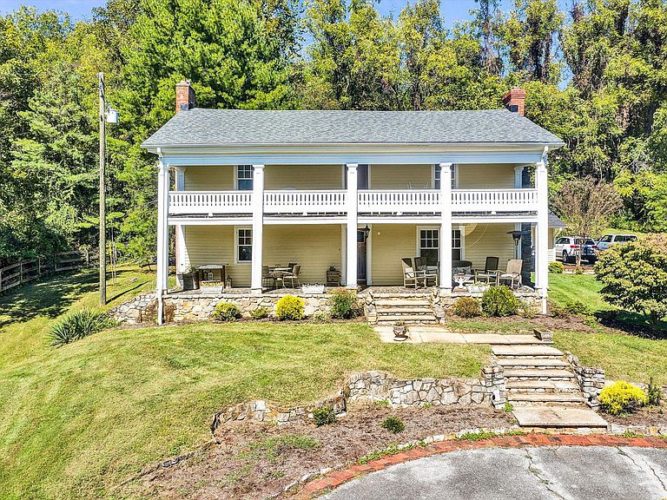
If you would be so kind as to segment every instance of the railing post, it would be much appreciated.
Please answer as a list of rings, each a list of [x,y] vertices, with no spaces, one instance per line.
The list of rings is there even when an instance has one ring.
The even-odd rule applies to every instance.
[[[346,278],[346,287],[352,289],[356,289],[358,285],[357,274],[357,226],[358,204],[357,164],[346,164],[347,184],[347,205],[346,262],[347,267]]]
[[[441,180],[440,184],[441,192],[441,224],[440,233],[439,256],[440,264],[439,269],[440,273],[439,280],[439,285],[442,292],[446,294],[451,293],[452,287],[452,201],[451,178],[451,163],[441,163]]]
[[[263,244],[263,223],[264,201],[264,165],[253,165],[253,183],[252,204],[253,208],[252,231],[252,251],[251,274],[251,288],[253,293],[261,294],[263,289],[262,284]]]

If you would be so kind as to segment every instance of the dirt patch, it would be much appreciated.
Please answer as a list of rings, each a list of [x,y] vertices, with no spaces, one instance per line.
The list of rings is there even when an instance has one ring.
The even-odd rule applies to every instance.
[[[622,416],[614,416],[601,412],[601,416],[611,423],[627,426],[667,427],[667,402],[662,402],[660,406],[649,406],[641,408],[630,414]]]
[[[332,425],[317,427],[308,422],[297,422],[282,426],[241,422],[221,426],[215,433],[219,444],[169,468],[161,468],[130,485],[125,493],[166,498],[264,498],[282,492],[284,488],[308,474],[327,468],[338,468],[355,463],[361,457],[402,443],[440,434],[447,434],[471,428],[507,428],[515,424],[512,416],[502,411],[488,408],[417,408],[391,409],[374,404],[353,406],[346,416],[340,418]],[[391,415],[399,417],[405,424],[405,431],[394,435],[380,426],[384,419]]]

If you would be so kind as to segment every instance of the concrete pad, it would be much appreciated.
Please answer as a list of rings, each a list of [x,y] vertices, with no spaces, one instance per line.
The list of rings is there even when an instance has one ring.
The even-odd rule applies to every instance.
[[[518,345],[542,345],[541,341],[535,337],[530,335],[524,335],[478,334],[466,334],[455,332],[451,332],[440,326],[413,325],[415,326],[409,326],[409,339],[402,342],[411,343],[440,343],[463,344]],[[395,343],[392,326],[375,326],[374,329],[379,336],[382,342]]]
[[[543,345],[542,341],[534,336],[530,335],[513,335],[491,334],[463,334],[463,335],[468,343],[485,343],[497,345],[532,345],[536,344]]]
[[[510,346],[493,346],[492,349],[494,355],[501,356],[560,356],[564,354],[561,351],[553,347],[541,345],[528,345],[524,346],[520,345],[512,345]]]
[[[594,411],[586,408],[544,407],[532,406],[530,407],[518,407],[513,410],[513,414],[521,427],[565,428],[585,427],[596,428],[607,428],[607,422]]]

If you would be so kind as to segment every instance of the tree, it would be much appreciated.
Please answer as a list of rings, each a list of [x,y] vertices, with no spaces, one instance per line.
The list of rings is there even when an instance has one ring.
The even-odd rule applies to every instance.
[[[565,222],[568,230],[576,236],[587,238],[600,233],[607,225],[611,216],[618,212],[621,207],[621,198],[611,185],[589,178],[569,180],[563,184],[560,191],[554,199],[553,204],[558,214]],[[577,250],[577,265],[581,265],[581,251]]]
[[[615,245],[601,254],[600,258],[595,267],[596,276],[604,285],[601,292],[606,301],[619,307],[646,315],[653,327],[657,327],[660,320],[667,316],[667,237],[663,234],[651,236],[635,242]]]

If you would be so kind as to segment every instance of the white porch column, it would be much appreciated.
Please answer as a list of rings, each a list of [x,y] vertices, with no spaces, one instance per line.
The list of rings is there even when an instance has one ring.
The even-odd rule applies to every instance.
[[[358,198],[357,164],[346,164],[347,186],[347,218],[346,239],[347,243],[346,260],[346,287],[352,289],[357,289],[357,220]]]
[[[253,189],[252,202],[253,210],[252,233],[252,251],[251,288],[253,293],[262,294],[263,238],[263,208],[264,186],[264,165],[253,165]]]
[[[441,290],[446,293],[451,293],[452,285],[452,201],[451,178],[451,163],[440,163],[441,175],[440,189],[441,201],[441,220],[440,235],[439,254],[440,268],[439,285]]]
[[[158,180],[158,214],[157,237],[157,249],[156,253],[157,261],[156,293],[158,302],[158,324],[163,324],[164,319],[163,308],[163,296],[168,287],[169,251],[168,203],[169,187],[169,169],[161,159],[159,163]]]
[[[176,271],[177,275],[185,272],[185,226],[179,224],[175,226],[175,249]],[[185,188],[184,175],[185,177],[185,170],[182,166],[175,168],[175,191],[183,191]]]
[[[548,177],[546,163],[547,153],[546,149],[542,160],[536,164],[535,185],[538,196],[538,203],[536,233],[535,256],[536,264],[535,268],[536,284],[536,288],[542,299],[542,313],[546,315],[546,301],[548,285],[548,181]]]
[[[524,166],[518,166],[514,168],[514,189],[521,189],[523,186],[523,174]],[[521,244],[515,246],[515,259],[521,259]],[[522,231],[522,223],[515,223],[515,231]]]

